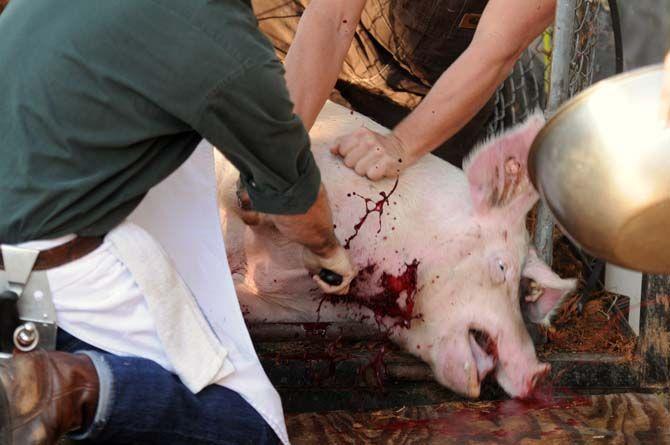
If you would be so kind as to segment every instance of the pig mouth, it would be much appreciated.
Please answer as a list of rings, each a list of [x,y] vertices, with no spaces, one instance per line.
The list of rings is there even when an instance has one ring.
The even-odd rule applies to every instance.
[[[477,378],[479,385],[484,380],[491,371],[496,367],[498,359],[498,353],[497,344],[493,337],[483,329],[473,329],[469,329],[469,341],[472,354],[476,364],[477,372]]]
[[[544,292],[544,288],[538,283],[534,280],[526,277],[521,277],[520,281],[519,292],[523,302],[535,302],[542,296]]]

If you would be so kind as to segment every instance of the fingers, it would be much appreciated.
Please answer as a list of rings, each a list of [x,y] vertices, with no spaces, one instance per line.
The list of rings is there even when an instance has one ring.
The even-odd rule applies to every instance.
[[[330,285],[323,281],[318,275],[313,275],[313,279],[324,293],[328,295],[346,295],[349,291],[350,281],[343,280],[342,284],[335,286]]]
[[[348,152],[348,153],[344,158],[344,164],[348,167],[354,169],[363,158],[365,156],[368,154],[368,148],[365,146],[356,146]]]
[[[367,128],[363,127],[350,134],[337,138],[334,143],[333,147],[329,150],[334,154],[344,157],[348,154],[355,148],[360,145],[367,143],[374,138],[371,133]]]
[[[360,156],[360,154],[351,155],[351,165],[345,161],[346,165],[354,170],[358,175],[366,177],[373,181],[377,181],[386,178],[395,178],[400,174],[401,170],[396,161],[383,153],[372,152],[368,152]]]
[[[375,164],[371,166],[366,170],[366,174],[365,174],[370,180],[375,181],[382,179],[387,176],[385,170],[379,163],[375,163]]]
[[[330,152],[335,155],[339,155],[340,154],[339,149],[340,151],[340,142],[341,138],[336,138],[335,142],[334,140],[334,145],[330,148]]]
[[[379,170],[379,165],[380,157],[374,153],[366,153],[357,163],[354,167],[356,173],[361,176],[369,176],[368,173],[370,171]]]
[[[303,254],[303,262],[312,275],[313,280],[316,282],[323,292],[327,294],[342,295],[348,293],[350,284],[357,274],[357,270],[352,263],[347,252],[339,245],[333,254],[328,257],[317,256],[305,248]],[[329,284],[319,277],[317,274],[325,269],[341,276],[343,281],[340,284],[334,285]]]
[[[375,181],[385,178],[396,178],[400,174],[402,169],[410,164],[409,161],[403,164],[400,159],[405,158],[405,154],[398,139],[392,135],[382,135],[363,127],[351,134],[338,138],[330,150],[334,154],[342,157],[345,165],[353,170],[359,175]]]

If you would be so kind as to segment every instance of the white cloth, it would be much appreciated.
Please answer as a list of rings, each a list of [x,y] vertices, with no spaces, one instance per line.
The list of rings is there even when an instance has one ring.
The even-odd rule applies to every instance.
[[[219,221],[212,146],[204,140],[184,165],[151,191],[129,219],[144,230],[131,224],[124,224],[110,233],[102,246],[86,257],[48,272],[60,327],[87,343],[118,355],[130,355],[151,359],[172,372],[176,372],[193,391],[206,384],[219,384],[237,392],[258,411],[285,444],[289,444],[280,397],[268,379],[255,352],[240,309],[227,260]],[[63,239],[25,243],[26,248],[46,249],[67,241],[68,237]],[[203,323],[194,308],[199,308],[210,324]],[[219,342],[218,348],[210,343],[212,330]],[[164,261],[163,250],[172,261],[176,270]],[[189,308],[186,321],[180,308]]]
[[[227,357],[228,352],[212,331],[191,293],[166,254],[160,246],[145,230],[131,223],[124,223],[108,234],[106,241],[110,242],[116,255],[127,267],[142,293],[155,325],[155,331],[164,349],[170,363],[181,380],[192,392],[196,393],[213,383],[220,381],[234,372],[234,367]]]
[[[213,153],[211,144],[203,141],[184,165],[150,192],[130,218],[131,221],[141,226],[157,240],[174,262],[179,273],[196,298],[197,302],[223,346],[228,352],[228,356],[236,371],[217,383],[238,393],[257,410],[285,444],[289,444],[280,397],[267,377],[256,354],[239,306],[228,262],[219,220],[219,213],[217,203]]]
[[[117,355],[143,357],[154,361],[171,372],[175,371],[157,334],[154,320],[150,313],[145,297],[128,268],[118,257],[109,241],[105,241],[98,249],[83,258],[47,272],[57,316],[57,325],[81,340],[94,346]],[[51,243],[26,243],[21,246],[42,250],[61,244],[55,241]]]

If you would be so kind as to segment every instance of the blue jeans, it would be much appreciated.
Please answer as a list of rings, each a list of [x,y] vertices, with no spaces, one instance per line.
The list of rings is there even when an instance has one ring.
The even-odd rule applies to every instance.
[[[191,393],[178,378],[154,362],[141,358],[117,356],[100,350],[81,341],[64,331],[59,330],[56,349],[66,352],[83,352],[93,359],[100,381],[100,393],[96,418],[90,428],[85,433],[72,435],[73,439],[95,444],[187,445],[280,444],[279,439],[259,414],[237,393],[221,386],[213,385],[196,394]]]

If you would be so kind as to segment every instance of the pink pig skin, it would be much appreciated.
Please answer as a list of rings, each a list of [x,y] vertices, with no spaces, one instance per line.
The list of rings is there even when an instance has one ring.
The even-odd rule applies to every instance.
[[[356,281],[351,302],[326,299],[316,314],[323,297],[303,268],[301,247],[286,240],[270,225],[245,226],[236,213],[235,186],[239,174],[222,158],[217,159],[222,225],[239,298],[247,318],[252,321],[331,321],[353,319],[386,327],[394,341],[429,364],[437,380],[454,391],[472,398],[479,396],[481,381],[491,372],[508,395],[526,398],[550,366],[539,362],[522,319],[522,305],[533,321],[546,324],[553,310],[575,286],[575,280],[562,280],[529,250],[529,237],[525,227],[525,217],[538,198],[527,178],[526,160],[531,142],[545,121],[538,113],[522,125],[476,148],[462,170],[429,154],[402,174],[395,191],[384,205],[380,231],[379,212],[370,213],[350,245],[351,258],[361,270],[371,265]],[[370,120],[328,102],[311,132],[312,147],[331,201],[338,239],[344,244],[355,232],[354,227],[366,213],[366,197],[369,210],[394,188],[394,179],[371,182],[355,174],[327,150],[334,139],[364,125],[376,131],[387,131]],[[378,311],[389,304],[400,311],[407,310],[408,292],[399,292],[397,301],[380,306],[378,299],[390,295],[381,288],[382,275],[399,276],[415,259],[418,263],[412,318],[403,323]],[[538,282],[534,295],[519,295],[522,275]],[[474,331],[487,334],[478,343]]]

